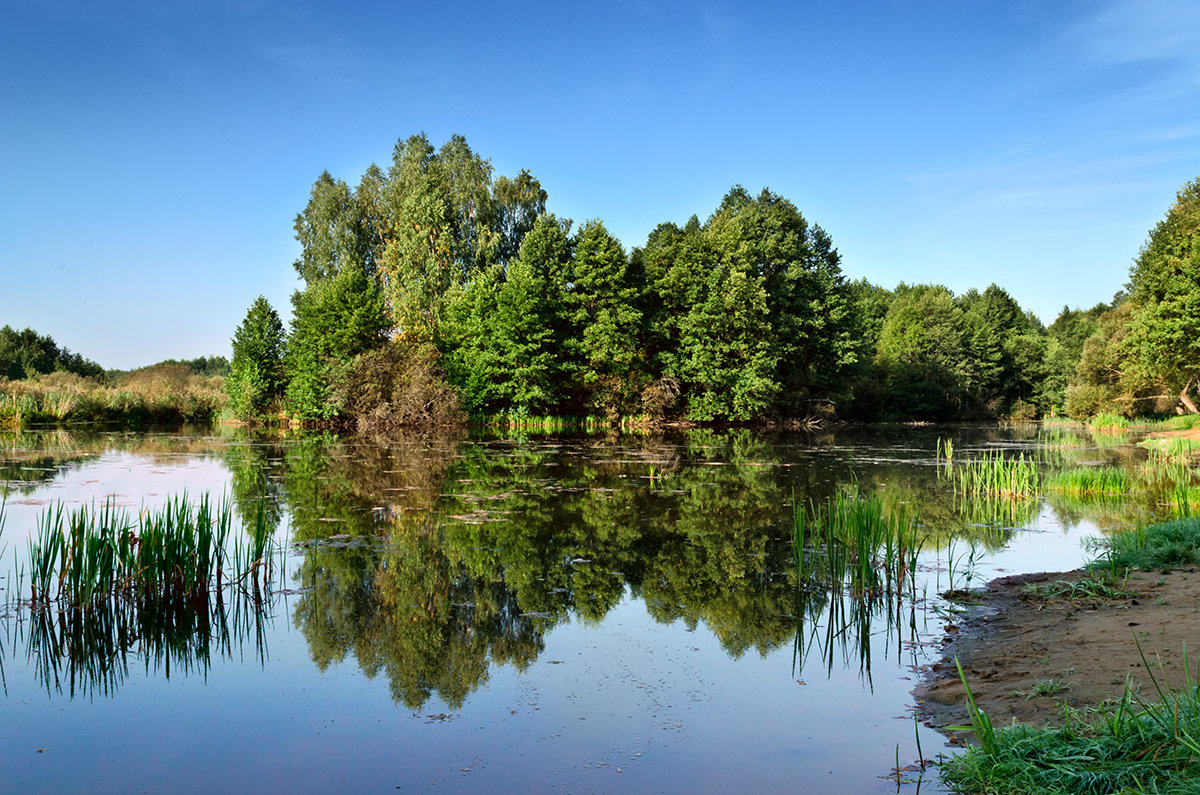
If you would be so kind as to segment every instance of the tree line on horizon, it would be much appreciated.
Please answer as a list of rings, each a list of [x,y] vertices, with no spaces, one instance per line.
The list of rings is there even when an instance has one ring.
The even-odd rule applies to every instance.
[[[598,219],[576,225],[545,211],[547,193],[531,173],[494,177],[492,166],[457,135],[436,150],[422,133],[397,142],[389,168],[370,165],[355,188],[322,172],[294,226],[303,252],[293,266],[306,285],[295,293],[289,330],[263,297],[255,301],[233,339],[233,359],[227,385],[234,414],[247,420],[281,413],[299,421],[395,425],[442,421],[458,415],[525,417],[560,415],[743,422],[836,416],[866,420],[935,420],[1087,415],[1106,410],[1130,414],[1197,409],[1190,395],[1200,375],[1199,181],[1187,184],[1132,266],[1130,286],[1107,305],[1064,310],[1048,328],[997,285],[956,295],[943,285],[902,283],[892,290],[846,276],[830,235],[780,195],[734,187],[707,219],[657,225],[644,244],[627,252]]]
[[[11,381],[27,380],[57,373],[66,373],[102,382],[114,382],[123,376],[140,371],[177,365],[193,374],[209,378],[227,376],[230,369],[229,361],[222,355],[202,356],[191,359],[167,359],[148,366],[131,370],[107,369],[93,361],[60,345],[48,334],[40,334],[30,327],[19,331],[8,325],[0,327],[0,379]]]
[[[547,192],[529,171],[502,177],[458,135],[436,150],[423,134],[398,141],[389,167],[369,166],[355,188],[323,172],[294,224],[302,255],[293,265],[304,286],[294,294],[289,328],[262,296],[253,303],[233,339],[233,361],[218,357],[163,362],[208,377],[223,376],[230,415],[249,421],[283,418],[309,423],[369,426],[425,424],[496,415],[513,419],[556,415],[663,420],[753,422],[838,417],[861,420],[945,420],[1195,412],[1200,366],[1200,179],[1185,185],[1134,261],[1129,282],[1108,304],[1062,311],[1048,328],[997,285],[956,295],[944,285],[900,283],[894,290],[847,277],[831,237],[782,196],[733,187],[707,219],[657,225],[643,245],[626,251],[598,219],[576,224],[546,212]],[[0,377],[13,381],[66,372],[103,383],[122,376],[56,345],[50,337],[5,326],[0,332]]]

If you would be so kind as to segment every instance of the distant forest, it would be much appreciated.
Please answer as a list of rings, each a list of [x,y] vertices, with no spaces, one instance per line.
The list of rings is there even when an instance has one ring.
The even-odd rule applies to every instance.
[[[42,335],[29,327],[20,332],[5,324],[0,330],[0,377],[11,381],[33,379],[39,376],[62,372],[103,381],[112,381],[133,371],[106,369],[97,363],[61,347],[48,335]],[[187,360],[168,359],[150,366],[155,368],[170,365],[180,365],[192,374],[208,377],[229,375],[230,363],[224,356],[203,356]]]

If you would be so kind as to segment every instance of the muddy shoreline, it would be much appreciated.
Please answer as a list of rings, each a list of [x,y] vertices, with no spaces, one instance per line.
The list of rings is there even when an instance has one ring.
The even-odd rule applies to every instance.
[[[998,727],[1014,721],[1037,727],[1062,724],[1064,703],[1077,710],[1093,708],[1122,695],[1128,680],[1145,700],[1159,700],[1142,654],[1160,682],[1179,687],[1184,681],[1184,652],[1190,641],[1189,661],[1194,681],[1200,661],[1200,567],[1188,566],[1153,572],[1132,572],[1114,584],[1124,595],[1095,596],[1094,576],[1082,570],[1006,577],[995,580],[969,598],[971,603],[948,627],[941,659],[922,672],[922,680],[914,692],[921,721],[948,734],[956,744],[970,734],[947,731],[945,727],[970,724],[964,689],[954,664],[958,657],[977,702]]]

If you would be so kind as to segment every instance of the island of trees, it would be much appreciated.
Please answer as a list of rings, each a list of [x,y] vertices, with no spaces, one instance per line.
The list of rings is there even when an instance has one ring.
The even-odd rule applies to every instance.
[[[554,415],[734,422],[804,420],[830,415],[868,420],[932,420],[1182,411],[1197,412],[1194,390],[1200,373],[1200,180],[1186,185],[1135,261],[1129,286],[1111,301],[1082,311],[1066,307],[1048,329],[998,285],[957,295],[942,285],[903,283],[891,290],[846,276],[831,237],[782,196],[734,187],[707,218],[659,224],[643,245],[627,252],[598,219],[576,224],[545,212],[546,192],[531,173],[494,177],[491,165],[456,135],[437,150],[420,134],[397,142],[389,168],[369,167],[355,188],[323,172],[294,226],[303,252],[293,266],[306,285],[294,295],[290,330],[262,297],[254,303],[236,334],[228,389],[234,413],[248,419],[281,414],[296,420],[385,425],[443,421],[457,415],[523,417]]]
[[[502,177],[458,135],[436,149],[423,134],[398,141],[388,168],[371,165],[354,187],[323,172],[294,224],[302,255],[293,265],[305,286],[294,294],[289,328],[264,298],[256,299],[233,337],[233,358],[159,363],[181,391],[205,392],[194,413],[217,412],[242,420],[367,427],[423,425],[491,418],[517,422],[541,417],[589,417],[598,422],[817,422],[833,416],[855,420],[948,420],[1200,412],[1200,178],[1186,184],[1138,254],[1127,285],[1109,302],[1086,309],[1065,308],[1048,328],[997,284],[956,295],[943,285],[902,283],[892,290],[847,276],[831,236],[783,196],[734,186],[707,218],[658,224],[642,245],[627,252],[598,219],[576,224],[546,212],[547,192],[529,171]],[[0,328],[0,385],[17,405],[19,379],[117,384],[131,375],[109,372],[32,331]]]

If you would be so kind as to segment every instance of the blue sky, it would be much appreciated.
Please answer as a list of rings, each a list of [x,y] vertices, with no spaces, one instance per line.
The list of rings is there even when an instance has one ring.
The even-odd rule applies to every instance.
[[[424,130],[436,146],[458,132],[503,175],[529,168],[549,191],[549,210],[579,221],[598,217],[630,248],[661,222],[708,216],[732,184],[781,193],[827,230],[841,252],[845,275],[882,284],[940,282],[959,292],[997,282],[1049,324],[1063,305],[1089,307],[1120,290],[1142,242],[1184,183],[1200,175],[1200,4],[1193,0],[776,2],[495,4],[238,2],[14,1],[0,33],[0,144],[4,153],[0,202],[0,324],[34,328],[107,367],[132,367],[160,360],[229,353],[229,340],[253,299],[261,293],[287,318],[298,250],[291,225],[322,169],[354,184],[370,162],[388,163],[395,140]]]

